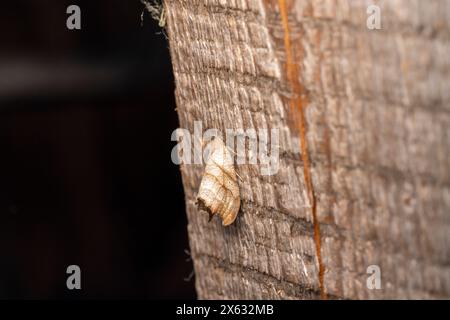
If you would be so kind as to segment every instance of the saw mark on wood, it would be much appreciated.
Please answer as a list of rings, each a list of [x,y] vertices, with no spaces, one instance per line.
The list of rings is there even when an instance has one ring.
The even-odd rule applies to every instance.
[[[295,124],[299,131],[301,147],[301,154],[306,185],[312,210],[314,233],[314,240],[316,249],[316,253],[319,267],[319,286],[322,300],[327,298],[324,286],[324,277],[325,269],[322,261],[321,252],[321,242],[320,225],[317,218],[316,205],[316,198],[312,182],[310,164],[306,134],[306,121],[304,109],[307,103],[306,99],[302,97],[304,90],[299,80],[299,64],[295,62],[294,56],[295,52],[293,45],[291,41],[288,17],[288,10],[286,0],[278,0],[278,2],[284,33],[284,43],[286,55],[286,70],[287,78],[293,92],[289,102],[291,111]]]

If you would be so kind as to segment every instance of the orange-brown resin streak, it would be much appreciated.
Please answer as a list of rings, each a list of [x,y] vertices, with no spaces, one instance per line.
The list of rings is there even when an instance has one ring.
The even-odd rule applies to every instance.
[[[308,150],[308,145],[306,135],[306,122],[304,110],[306,101],[302,97],[304,91],[299,79],[299,65],[294,60],[294,51],[291,44],[288,17],[288,12],[286,0],[278,0],[278,3],[284,31],[284,43],[286,55],[286,70],[287,78],[293,92],[292,96],[289,101],[291,113],[295,122],[296,126],[299,130],[301,146],[301,155],[303,163],[304,176],[312,211],[314,231],[314,238],[319,269],[319,286],[322,299],[326,299],[327,297],[324,286],[324,277],[325,269],[322,261],[321,250],[321,242],[320,225],[317,218],[316,205],[316,199],[311,176],[310,162]]]

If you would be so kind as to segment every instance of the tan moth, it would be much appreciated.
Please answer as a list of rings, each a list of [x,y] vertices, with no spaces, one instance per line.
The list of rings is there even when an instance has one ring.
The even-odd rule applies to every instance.
[[[197,204],[199,209],[208,212],[211,220],[214,215],[218,215],[222,220],[222,225],[227,226],[234,222],[238,213],[240,206],[240,198],[239,187],[237,181],[237,175],[234,166],[234,158],[224,143],[222,139],[216,137],[208,144],[209,152],[209,156],[206,162],[205,170],[201,181],[197,198]]]

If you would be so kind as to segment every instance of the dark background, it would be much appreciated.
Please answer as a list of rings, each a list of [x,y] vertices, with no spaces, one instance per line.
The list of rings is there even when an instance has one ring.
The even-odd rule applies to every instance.
[[[140,16],[144,6],[137,0],[113,0],[81,1],[39,0],[18,1],[0,1],[0,298],[76,299],[83,298],[195,298],[194,279],[184,280],[192,271],[192,263],[185,252],[188,247],[182,185],[178,167],[171,162],[170,153],[175,143],[170,140],[171,133],[177,126],[174,97],[174,86],[167,41],[157,23],[145,13],[142,27]],[[69,291],[66,287],[66,267],[72,264],[80,265],[82,289]],[[67,30],[66,25],[66,9],[71,3],[81,7],[81,30]]]

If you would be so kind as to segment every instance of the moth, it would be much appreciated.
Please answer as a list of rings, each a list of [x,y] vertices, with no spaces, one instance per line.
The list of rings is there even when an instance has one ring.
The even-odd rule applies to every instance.
[[[240,206],[241,199],[240,198],[239,187],[237,181],[238,176],[234,167],[234,158],[229,150],[224,143],[222,139],[216,137],[208,144],[209,152],[209,156],[206,161],[206,165],[200,185],[197,197],[197,205],[199,209],[208,212],[210,222],[214,215],[218,215],[222,220],[222,225],[227,226],[233,223],[237,216]]]

